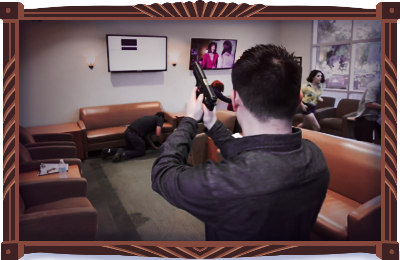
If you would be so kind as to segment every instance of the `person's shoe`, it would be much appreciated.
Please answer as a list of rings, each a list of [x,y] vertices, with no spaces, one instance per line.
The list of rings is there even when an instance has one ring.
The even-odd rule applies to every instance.
[[[117,153],[113,156],[112,160],[115,164],[115,162],[120,162],[122,159],[124,151],[121,147],[120,149],[118,149]]]
[[[109,155],[110,157],[110,153],[108,151],[110,150],[107,148],[103,148],[101,153],[101,157],[104,161]]]

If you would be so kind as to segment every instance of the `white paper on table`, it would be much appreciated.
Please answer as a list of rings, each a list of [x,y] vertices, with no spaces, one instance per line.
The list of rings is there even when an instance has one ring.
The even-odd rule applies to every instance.
[[[243,137],[240,133],[236,133],[232,135],[234,138],[242,138]]]
[[[41,163],[40,168],[40,170],[38,176],[46,175],[51,174],[58,173],[59,171],[59,165],[58,163],[56,164]],[[67,165],[66,163],[66,171],[68,171],[69,167],[68,163]]]

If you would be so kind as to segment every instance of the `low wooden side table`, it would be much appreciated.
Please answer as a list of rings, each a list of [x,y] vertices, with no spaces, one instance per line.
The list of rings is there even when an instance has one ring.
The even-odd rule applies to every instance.
[[[19,183],[42,180],[57,179],[61,178],[60,177],[59,173],[55,173],[46,175],[38,176],[39,172],[39,170],[35,171],[25,172],[19,174]],[[80,168],[76,165],[70,165],[68,170],[67,173],[67,178],[82,178],[79,169]]]
[[[85,159],[84,155],[83,140],[82,131],[81,129],[76,122],[74,123],[67,123],[63,124],[53,125],[34,127],[27,128],[27,132],[28,130],[32,135],[37,134],[58,133],[71,133],[73,136],[73,142],[75,142],[77,150],[77,157],[81,159]]]

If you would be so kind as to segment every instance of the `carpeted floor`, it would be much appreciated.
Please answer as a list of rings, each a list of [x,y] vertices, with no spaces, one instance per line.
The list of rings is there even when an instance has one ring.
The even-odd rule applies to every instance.
[[[155,192],[151,189],[151,168],[158,155],[158,151],[154,150],[148,150],[146,156],[131,160],[126,160],[119,163],[114,163],[109,159],[103,161],[99,155],[91,156],[83,162],[83,177],[87,179],[88,183],[88,190],[87,197],[98,212],[98,228],[97,241],[104,241],[198,241],[205,240],[204,227],[203,223],[188,213],[171,205]]]

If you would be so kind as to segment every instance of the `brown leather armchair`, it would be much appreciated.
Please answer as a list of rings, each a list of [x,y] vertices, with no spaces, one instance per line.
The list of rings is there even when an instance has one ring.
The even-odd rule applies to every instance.
[[[201,164],[207,161],[208,151],[208,135],[204,131],[204,124],[199,124],[199,132],[193,140],[191,146],[191,150],[189,154],[187,163],[194,166]],[[238,127],[238,121],[237,123],[236,113],[231,111],[225,110],[218,110],[216,113],[218,120],[222,122],[226,127],[230,131],[233,133]]]
[[[73,138],[72,134],[68,133],[59,133],[39,134],[33,135],[25,128],[21,126],[19,126],[19,140],[25,147],[30,148],[28,147],[49,146],[75,146],[77,145],[73,142]]]
[[[358,107],[360,101],[355,99],[341,99],[337,107],[338,108],[331,107],[333,108],[324,108],[315,113],[316,118],[319,123],[321,128],[321,132],[333,135],[344,137],[350,137],[347,117],[354,117],[357,113]]]
[[[22,143],[19,143],[19,171],[20,173],[32,171],[40,169],[40,163],[59,163],[60,159],[64,159],[64,162],[70,165],[77,165],[82,174],[82,164],[81,160],[76,158],[77,151],[75,146],[46,146],[26,148]]]
[[[19,237],[20,241],[86,241],[95,240],[98,226],[97,221],[97,211],[86,197],[87,187],[87,181],[83,178],[77,179],[55,179],[43,181],[36,181],[21,183],[19,186]]]
[[[322,97],[323,101],[322,102],[318,102],[316,108],[316,112],[323,108],[332,107],[336,106],[335,105],[335,101],[336,99],[332,97]],[[296,113],[294,116],[292,125],[295,126],[296,126],[301,123],[302,123],[303,119],[303,117],[301,107],[299,107],[296,109]]]
[[[231,131],[232,132],[235,130],[237,122],[236,116],[236,112],[235,112],[222,109],[216,111],[216,115],[219,121],[220,120],[227,128],[227,129]],[[205,127],[203,123],[199,123],[198,129],[198,133],[202,133],[205,131]]]

